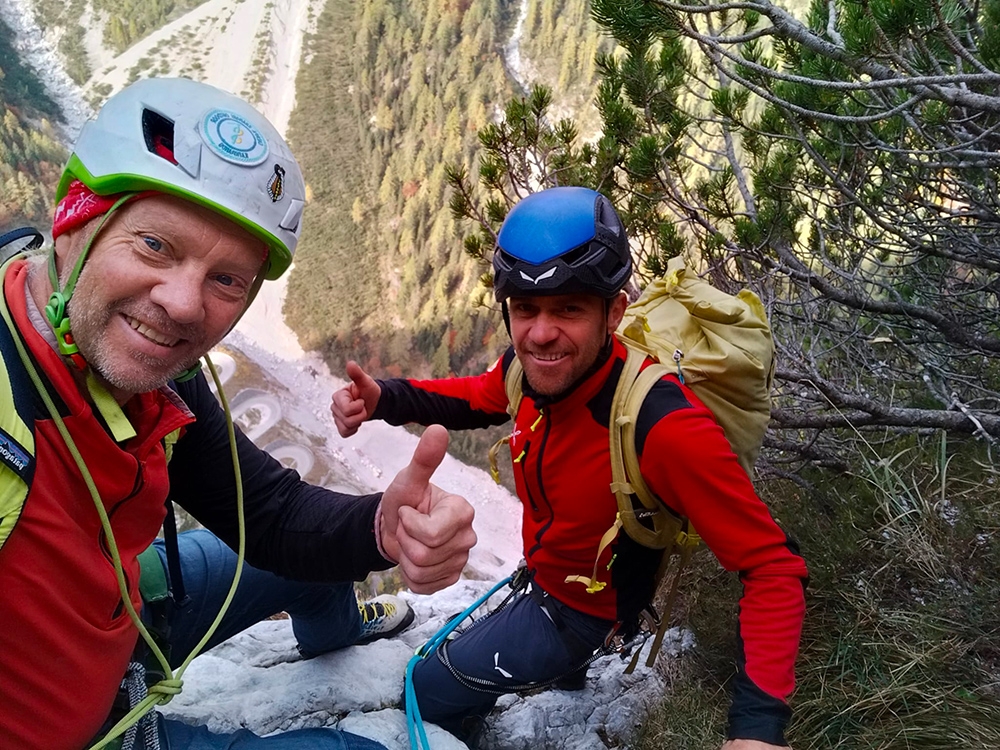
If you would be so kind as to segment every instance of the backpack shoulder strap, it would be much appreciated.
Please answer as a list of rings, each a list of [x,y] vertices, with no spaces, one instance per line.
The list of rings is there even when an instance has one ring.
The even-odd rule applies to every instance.
[[[507,411],[512,421],[516,419],[520,404],[523,398],[522,378],[523,374],[523,367],[516,355],[512,358],[505,375],[505,389],[508,401]],[[509,442],[509,436],[505,436],[496,441],[489,450],[488,455],[490,474],[496,483],[500,485],[500,477],[498,459],[498,454],[501,447]]]
[[[0,309],[3,318],[0,322],[0,549],[10,536],[20,517],[32,481],[35,464],[34,420],[35,408],[34,388],[21,362],[14,336],[17,336],[0,286]],[[0,272],[0,285],[7,267],[5,263]]]
[[[677,556],[678,560],[655,632],[655,636],[646,661],[647,666],[652,667],[669,625],[672,609],[678,590],[681,575],[700,539],[686,519],[671,515],[650,489],[642,476],[635,441],[635,423],[643,403],[652,388],[661,378],[672,370],[657,362],[638,373],[638,369],[649,352],[644,347],[632,345],[630,341],[625,341],[628,352],[626,363],[612,406],[611,455],[614,482],[624,481],[616,492],[622,524],[628,534],[638,542],[652,547],[663,548],[664,552],[656,577],[657,585],[662,580],[673,557]],[[632,502],[625,492],[631,492],[638,498],[653,524],[652,530],[637,520],[635,513],[627,514],[623,511],[623,502],[628,502],[628,510],[632,510]],[[641,650],[637,650],[624,673],[631,674],[636,666]]]
[[[643,479],[635,444],[636,421],[643,402],[650,390],[669,370],[658,362],[641,369],[646,353],[640,349],[626,344],[627,356],[613,399],[609,428],[612,475],[611,489],[615,494],[618,502],[619,516],[626,533],[642,545],[653,548],[667,548],[679,530],[680,521],[670,516]],[[632,499],[633,495],[639,499],[642,507],[636,508]]]
[[[599,543],[591,576],[578,575],[566,577],[566,582],[578,582],[586,585],[589,593],[601,591],[607,584],[598,579],[600,558],[605,549],[614,542],[622,528],[636,542],[649,548],[665,550],[664,561],[668,558],[684,522],[668,511],[647,486],[641,475],[635,443],[635,424],[639,409],[647,393],[667,370],[656,362],[642,370],[647,353],[629,346],[612,401],[609,424],[609,454],[612,472],[610,487],[616,498],[617,510],[615,522],[605,533]],[[661,570],[657,575],[658,581],[662,574]]]
[[[505,376],[505,388],[508,400],[508,405],[507,410],[512,420],[516,417],[521,402],[523,398],[522,382],[523,380],[523,367],[518,357],[515,355],[511,361]]]

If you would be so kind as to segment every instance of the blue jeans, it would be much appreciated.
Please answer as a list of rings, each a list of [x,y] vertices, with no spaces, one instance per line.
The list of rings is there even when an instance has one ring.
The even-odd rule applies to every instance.
[[[203,651],[209,649],[273,614],[284,611],[291,616],[293,632],[303,653],[315,655],[354,644],[361,631],[361,623],[352,581],[331,585],[297,582],[244,565],[238,589],[223,620]],[[203,636],[216,616],[230,588],[236,569],[237,555],[217,537],[204,529],[178,534],[183,587],[188,600],[184,607],[175,607],[169,617],[169,659],[172,667],[179,666]],[[385,750],[381,744],[359,736],[331,729],[311,729],[295,730],[262,739],[248,730],[222,735],[158,716],[162,750],[342,750]],[[167,566],[163,540],[157,540],[156,547],[165,570]]]

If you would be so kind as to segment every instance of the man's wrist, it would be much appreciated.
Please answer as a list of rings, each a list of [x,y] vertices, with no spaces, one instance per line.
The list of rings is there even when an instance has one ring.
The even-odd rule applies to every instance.
[[[394,565],[398,565],[398,560],[394,560],[386,551],[382,543],[382,502],[380,501],[376,511],[374,523],[374,532],[376,544],[379,554],[387,561]]]

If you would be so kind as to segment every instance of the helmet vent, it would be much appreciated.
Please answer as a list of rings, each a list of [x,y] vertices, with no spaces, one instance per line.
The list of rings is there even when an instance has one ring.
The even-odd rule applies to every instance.
[[[576,266],[582,262],[587,262],[591,253],[590,243],[586,243],[569,252],[562,255],[561,258],[565,263],[571,266]]]
[[[145,142],[148,151],[172,163],[177,164],[174,154],[174,122],[150,109],[143,109],[142,116],[142,129]]]
[[[597,223],[602,225],[612,232],[616,237],[620,235],[622,227],[619,218],[608,200],[602,196],[597,199],[596,214]]]

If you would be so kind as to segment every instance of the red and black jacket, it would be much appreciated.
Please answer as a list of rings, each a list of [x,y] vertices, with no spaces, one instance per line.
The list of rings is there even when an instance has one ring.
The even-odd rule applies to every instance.
[[[794,666],[804,613],[805,563],[758,496],[711,412],[672,374],[653,386],[638,415],[636,445],[643,477],[650,488],[675,514],[688,519],[725,568],[739,573],[744,589],[739,613],[740,667],[730,718],[730,736],[783,744],[783,729],[790,715],[786,700],[794,685]],[[577,610],[610,620],[628,620],[650,601],[661,552],[640,546],[623,533],[602,554],[597,571],[609,571],[610,586],[591,594],[582,583],[566,583],[566,576],[590,576],[601,537],[614,523],[618,505],[612,490],[608,430],[612,401],[625,358],[625,347],[615,339],[610,356],[588,377],[554,401],[533,393],[526,382],[510,441],[516,487],[522,506],[523,553],[536,582],[551,595]],[[373,417],[395,424],[441,424],[453,430],[501,425],[508,420],[505,375],[515,353],[510,348],[488,372],[476,377],[423,381],[397,379],[378,381],[383,391]]]
[[[82,750],[98,732],[109,713],[137,639],[137,631],[124,606],[99,517],[79,471],[49,415],[28,380],[6,325],[0,320],[0,351],[12,402],[33,431],[34,455],[17,478],[7,463],[0,464],[0,517],[17,518],[0,551],[0,747],[27,750]],[[117,444],[81,393],[74,378],[48,340],[31,323],[25,290],[26,266],[20,262],[9,269],[2,290],[20,335],[94,480],[116,536],[132,605],[140,609],[137,556],[153,542],[163,521],[168,495],[233,548],[237,545],[236,487],[224,414],[202,375],[183,384],[137,395],[123,407],[138,436]],[[377,551],[372,527],[380,495],[346,496],[306,484],[237,431],[237,444],[243,480],[249,564],[296,579],[319,581],[360,580],[371,571],[391,566]],[[161,438],[181,426],[184,430],[168,467]],[[27,496],[13,508],[8,491],[21,481],[28,485]]]

